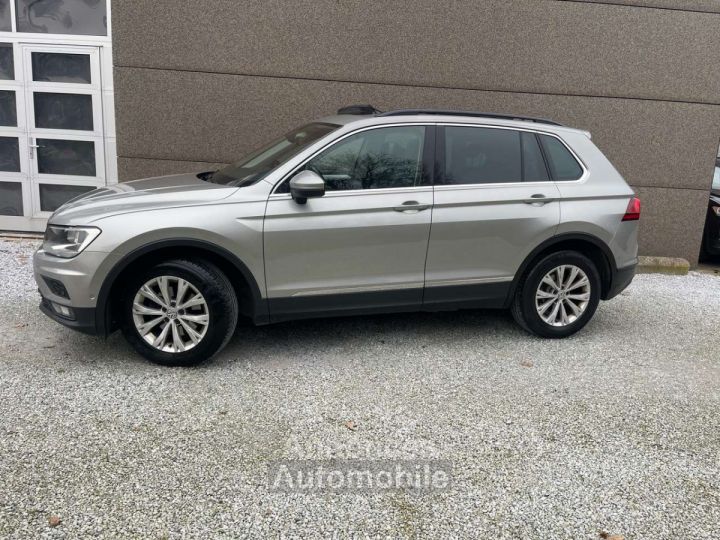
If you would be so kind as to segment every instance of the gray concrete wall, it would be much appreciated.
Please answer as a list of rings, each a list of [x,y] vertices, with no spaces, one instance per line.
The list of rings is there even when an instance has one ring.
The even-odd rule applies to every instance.
[[[406,107],[436,107],[499,111],[542,116],[591,131],[596,142],[641,196],[645,207],[641,230],[641,251],[646,254],[697,258],[720,129],[720,12],[717,2],[672,0],[522,0],[385,2],[361,0],[254,0],[114,1],[113,14],[119,166],[122,179],[200,169],[234,160],[248,150],[305,120],[329,113],[344,104],[369,102],[383,109]]]

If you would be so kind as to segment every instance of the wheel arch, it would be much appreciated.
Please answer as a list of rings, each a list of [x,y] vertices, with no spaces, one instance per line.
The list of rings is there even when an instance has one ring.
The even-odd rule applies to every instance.
[[[253,275],[245,263],[227,249],[206,241],[190,239],[167,239],[146,244],[132,251],[115,264],[105,278],[98,294],[96,313],[96,328],[99,335],[106,336],[118,328],[117,321],[118,297],[131,271],[139,266],[146,267],[166,260],[175,259],[201,258],[215,265],[226,274],[232,284],[239,301],[242,314],[248,316],[257,324],[264,324],[268,322],[268,313],[267,304]]]
[[[608,245],[596,236],[585,233],[565,233],[553,237],[540,244],[526,257],[520,266],[511,284],[506,301],[506,306],[510,306],[518,285],[521,279],[529,270],[535,262],[548,255],[555,252],[565,250],[577,251],[588,257],[596,265],[601,278],[601,299],[606,299],[611,288],[613,276],[617,270],[616,262],[613,254]]]

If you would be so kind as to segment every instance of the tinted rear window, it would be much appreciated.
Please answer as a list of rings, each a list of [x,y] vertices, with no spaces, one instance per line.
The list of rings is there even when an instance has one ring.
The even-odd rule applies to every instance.
[[[449,126],[445,128],[445,159],[444,184],[473,184],[535,182],[550,181],[550,175],[537,137],[534,133],[505,129],[473,127],[453,127]]]
[[[549,176],[536,135],[532,133],[523,132],[521,136],[523,160],[523,173],[524,181],[528,182],[545,181],[549,181]]]
[[[445,130],[445,165],[444,184],[468,184],[522,182],[522,176],[520,132],[511,130],[486,128],[447,126]]]
[[[540,135],[545,152],[554,180],[561,181],[568,181],[577,180],[582,176],[583,172],[582,167],[562,142],[555,137],[544,135]]]

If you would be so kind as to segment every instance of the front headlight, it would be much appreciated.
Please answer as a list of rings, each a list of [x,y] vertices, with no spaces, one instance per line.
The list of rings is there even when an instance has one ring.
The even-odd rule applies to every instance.
[[[100,229],[93,227],[72,227],[52,225],[48,225],[45,234],[43,245],[43,249],[47,254],[65,258],[70,258],[74,257],[80,253],[92,243],[101,233]]]

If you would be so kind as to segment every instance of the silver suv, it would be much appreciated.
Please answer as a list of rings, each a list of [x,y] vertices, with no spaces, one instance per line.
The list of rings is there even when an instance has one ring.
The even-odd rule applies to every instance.
[[[602,299],[611,299],[631,283],[637,260],[637,236],[640,202],[618,172],[592,142],[590,133],[535,118],[435,110],[404,110],[382,113],[369,106],[353,106],[294,130],[237,163],[216,171],[145,179],[100,189],[68,202],[50,218],[42,248],[34,256],[34,272],[42,297],[41,310],[55,321],[75,329],[104,336],[120,328],[133,347],[149,360],[168,365],[191,365],[212,357],[228,343],[242,314],[258,325],[303,318],[404,311],[435,311],[468,308],[509,308],[521,327],[540,336],[561,339],[585,327]]]

